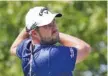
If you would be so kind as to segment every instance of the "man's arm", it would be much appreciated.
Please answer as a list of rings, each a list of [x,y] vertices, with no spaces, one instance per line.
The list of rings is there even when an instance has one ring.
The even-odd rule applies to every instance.
[[[25,27],[21,32],[13,43],[10,49],[10,51],[12,55],[16,55],[16,50],[18,45],[25,39],[29,37],[29,34],[27,33]]]
[[[77,56],[76,63],[78,63],[84,60],[89,54],[91,49],[90,45],[85,42],[84,41],[77,38],[63,33],[59,33],[60,39],[60,43],[64,45],[65,46],[72,47],[76,47],[78,51],[77,52]]]

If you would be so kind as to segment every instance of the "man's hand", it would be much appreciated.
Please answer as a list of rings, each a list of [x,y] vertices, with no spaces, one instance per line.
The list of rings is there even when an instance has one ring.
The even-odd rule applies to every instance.
[[[84,60],[89,54],[91,49],[90,45],[85,42],[84,41],[77,38],[63,33],[59,33],[60,39],[60,43],[64,45],[65,46],[72,47],[76,47],[78,51],[77,54],[77,58],[76,63],[78,63]]]
[[[10,49],[10,51],[12,55],[16,55],[16,51],[17,47],[24,39],[29,38],[29,34],[26,32],[26,28],[24,28],[21,32],[13,43]]]

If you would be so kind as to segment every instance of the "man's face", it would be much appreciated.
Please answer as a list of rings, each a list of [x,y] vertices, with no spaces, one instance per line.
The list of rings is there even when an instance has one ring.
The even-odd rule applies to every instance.
[[[40,37],[40,43],[43,44],[54,44],[59,41],[59,34],[56,24],[55,20],[53,20],[50,24],[43,26],[39,27],[38,33]]]

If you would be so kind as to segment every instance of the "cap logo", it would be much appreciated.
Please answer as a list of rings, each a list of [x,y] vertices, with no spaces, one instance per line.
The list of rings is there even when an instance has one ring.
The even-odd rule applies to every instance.
[[[36,22],[32,25],[31,30],[36,28],[37,26],[36,27],[37,23]]]
[[[48,8],[44,8],[40,10],[39,15],[42,16],[44,12],[45,13],[48,14]]]

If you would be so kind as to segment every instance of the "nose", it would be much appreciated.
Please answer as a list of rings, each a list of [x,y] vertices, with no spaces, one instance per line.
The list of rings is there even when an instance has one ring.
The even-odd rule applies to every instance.
[[[58,32],[58,28],[56,27],[52,29],[54,33],[55,32]]]
[[[54,30],[58,30],[57,26],[55,25],[53,25],[52,28]]]

